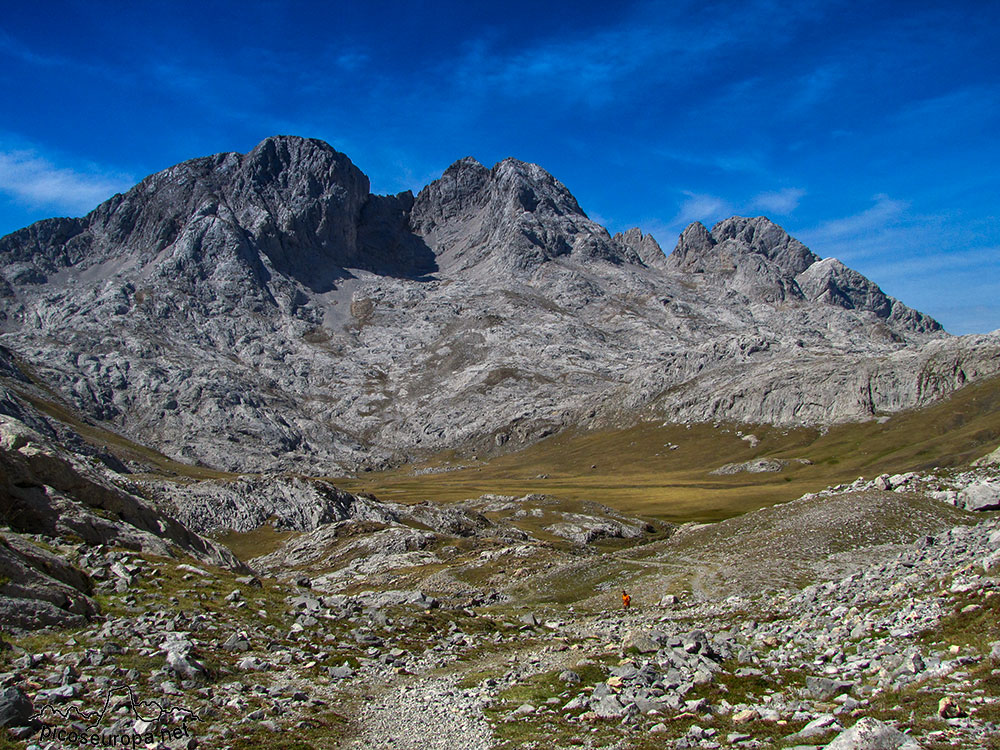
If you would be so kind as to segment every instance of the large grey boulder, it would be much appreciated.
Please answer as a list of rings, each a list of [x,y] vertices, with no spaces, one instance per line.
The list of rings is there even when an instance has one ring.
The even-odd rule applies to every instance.
[[[166,666],[182,679],[195,680],[204,679],[208,674],[208,670],[194,655],[194,646],[187,634],[178,632],[170,632],[165,634],[164,640],[160,645],[160,649],[165,653]]]
[[[982,481],[971,484],[958,492],[958,506],[971,511],[1000,510],[1000,484],[988,481]]]
[[[812,696],[818,700],[829,700],[837,695],[849,693],[853,687],[853,683],[824,677],[807,676],[806,681],[806,685],[807,689]]]
[[[23,691],[17,687],[8,687],[0,691],[0,727],[17,727],[28,726],[34,712],[31,702]]]
[[[863,718],[853,726],[842,733],[826,746],[826,750],[921,750],[921,746],[916,741],[885,723],[872,718]]]
[[[76,536],[93,545],[116,545],[169,557],[174,546],[204,561],[228,567],[241,568],[241,564],[228,549],[193,532],[177,521],[154,508],[144,499],[125,487],[128,480],[112,471],[98,461],[71,452],[14,418],[0,414],[0,491],[7,499],[2,518],[13,530],[24,533],[39,533],[55,537]]]
[[[16,533],[0,533],[0,625],[17,630],[32,630],[43,627],[79,627],[99,612],[97,606],[91,597],[93,586],[85,573],[54,554],[45,550]]]

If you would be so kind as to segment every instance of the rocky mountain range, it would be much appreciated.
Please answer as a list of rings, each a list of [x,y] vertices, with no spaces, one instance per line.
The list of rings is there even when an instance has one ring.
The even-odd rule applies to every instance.
[[[46,219],[0,239],[0,360],[16,363],[50,388],[50,396],[98,423],[181,461],[234,471],[295,470],[326,474],[398,463],[455,447],[469,455],[505,451],[570,426],[627,425],[643,419],[813,424],[865,419],[930,403],[969,382],[1000,372],[1000,335],[950,337],[935,320],[884,294],[876,284],[834,259],[821,259],[767,218],[731,217],[711,229],[692,223],[669,255],[637,228],[614,236],[588,217],[565,186],[538,166],[507,158],[490,169],[465,157],[417,194],[372,195],[367,177],[345,156],[319,140],[272,136],[246,154],[226,153],[185,162],[153,175],[81,218]],[[7,388],[5,404],[19,398]]]

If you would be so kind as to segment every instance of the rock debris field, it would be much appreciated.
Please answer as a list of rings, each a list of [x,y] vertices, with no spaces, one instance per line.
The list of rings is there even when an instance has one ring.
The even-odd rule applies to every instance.
[[[90,737],[157,748],[333,747],[356,748],[782,748],[815,749],[1000,747],[1000,550],[1000,523],[992,509],[1000,500],[994,466],[959,471],[888,476],[837,487],[743,517],[744,529],[775,529],[768,515],[877,492],[937,502],[952,525],[867,549],[847,575],[849,550],[829,545],[809,561],[815,582],[801,587],[770,584],[735,595],[709,578],[701,592],[676,586],[667,565],[671,542],[691,557],[693,539],[706,527],[683,528],[666,540],[631,548],[616,561],[645,561],[644,577],[623,567],[600,595],[568,605],[536,600],[530,608],[497,591],[493,597],[395,589],[323,593],[319,576],[272,579],[203,563],[35,536],[91,575],[103,614],[80,628],[7,635],[0,656],[0,720],[12,737],[7,746],[54,750]],[[615,603],[619,583],[631,580],[636,585],[628,612]],[[866,524],[866,519],[840,516],[841,525]],[[822,576],[824,558],[835,576]],[[978,511],[955,507],[972,501]]]

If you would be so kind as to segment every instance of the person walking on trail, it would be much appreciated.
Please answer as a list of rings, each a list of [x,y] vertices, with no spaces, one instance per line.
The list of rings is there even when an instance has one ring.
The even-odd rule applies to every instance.
[[[627,610],[630,608],[631,598],[627,592],[623,590],[622,593],[622,599],[623,609]]]

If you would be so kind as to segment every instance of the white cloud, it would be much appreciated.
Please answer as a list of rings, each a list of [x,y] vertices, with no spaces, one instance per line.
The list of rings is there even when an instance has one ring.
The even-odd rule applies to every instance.
[[[678,212],[671,224],[682,228],[695,221],[707,223],[732,215],[734,212],[730,204],[724,199],[717,196],[684,191],[686,198],[682,203]]]
[[[768,213],[784,216],[790,214],[798,207],[800,200],[805,194],[804,190],[796,188],[786,188],[781,190],[761,193],[753,198],[750,204],[750,208],[762,210]]]
[[[978,247],[947,252],[929,252],[923,249],[917,254],[893,257],[887,262],[876,262],[866,266],[866,270],[876,276],[886,278],[895,275],[922,279],[929,282],[946,274],[963,274],[968,272],[985,273],[988,269],[1000,270],[1000,247]]]
[[[872,198],[872,206],[855,214],[826,221],[812,228],[796,231],[795,235],[820,256],[838,258],[880,285],[885,292],[936,318],[952,333],[983,332],[997,328],[1000,317],[993,280],[1000,271],[1000,257],[997,246],[984,245],[976,230],[959,221],[953,216],[915,213],[907,202],[880,193]]]
[[[95,168],[84,171],[57,166],[31,149],[0,151],[0,192],[6,193],[17,201],[32,207],[48,207],[72,213],[83,213],[92,209],[115,193],[123,191],[133,184],[134,180],[127,175],[100,170]]]
[[[828,257],[832,255],[848,262],[854,259],[882,255],[908,247],[913,247],[914,233],[923,234],[930,217],[926,217],[916,224],[907,218],[908,202],[894,199],[883,193],[873,197],[874,205],[858,213],[824,222],[815,227],[799,231],[797,236],[815,252]]]

